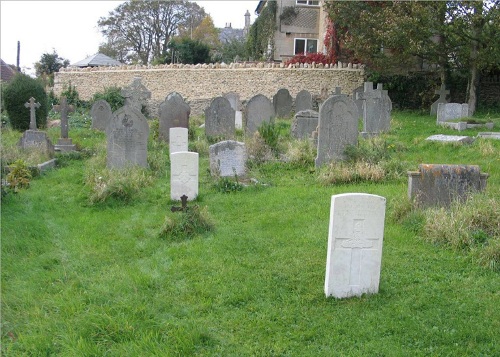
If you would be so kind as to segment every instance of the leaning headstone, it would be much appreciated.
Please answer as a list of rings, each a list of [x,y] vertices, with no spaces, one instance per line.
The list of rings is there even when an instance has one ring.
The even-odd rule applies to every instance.
[[[274,121],[275,114],[273,105],[269,99],[262,94],[258,94],[250,99],[247,104],[245,108],[245,130],[247,134],[252,134],[256,132],[263,122],[270,123]]]
[[[467,136],[445,135],[441,134],[438,134],[430,136],[425,140],[430,141],[434,141],[448,143],[454,143],[469,144],[473,142],[475,140],[471,137]]]
[[[273,104],[275,111],[276,116],[279,118],[288,118],[292,110],[293,99],[289,92],[287,88],[280,88],[273,98]]]
[[[428,207],[432,206],[447,207],[455,200],[464,201],[471,193],[482,191],[486,188],[488,174],[480,172],[480,168],[475,165],[448,165],[426,164],[419,164],[419,171],[408,172],[408,195],[410,199],[414,199],[417,204],[422,207]]]
[[[291,127],[291,134],[294,138],[299,139],[306,139],[311,138],[312,134],[316,129],[318,125],[319,113],[315,111],[311,110],[305,110],[296,113],[293,121]]]
[[[112,110],[110,104],[105,100],[102,99],[95,102],[92,106],[90,114],[92,118],[92,123],[91,128],[96,130],[105,131],[106,127],[110,121],[112,116]]]
[[[357,108],[353,101],[347,96],[333,96],[328,99],[322,104],[319,114],[318,137],[318,152],[315,162],[316,166],[320,166],[327,162],[345,159],[345,150],[348,145],[356,145],[358,137],[358,117]]]
[[[464,118],[468,116],[468,104],[452,103],[439,103],[437,113],[437,123],[452,121],[457,119]]]
[[[246,172],[245,163],[246,165],[247,155],[246,148],[244,143],[231,140],[227,140],[214,144],[209,147],[210,167],[211,175],[214,176],[224,177],[245,176]]]
[[[325,283],[324,289],[326,297],[345,298],[378,293],[380,277],[384,231],[386,203],[386,199],[380,196],[360,193],[347,193],[332,196],[331,203]]]
[[[187,196],[189,201],[195,200],[198,196],[199,176],[199,169],[198,165],[199,161],[199,154],[194,152],[178,152],[170,154],[171,168],[171,200],[179,201],[183,195]]]
[[[25,103],[25,107],[30,109],[30,129],[25,131],[19,141],[18,146],[23,149],[29,149],[34,148],[41,151],[45,153],[50,157],[54,157],[54,147],[52,143],[45,132],[39,131],[37,130],[36,117],[36,109],[40,107],[40,103],[36,102],[35,98],[31,97],[29,102]]]
[[[68,105],[66,97],[62,95],[60,103],[54,110],[57,112],[60,112],[61,118],[61,138],[58,139],[58,143],[55,146],[55,150],[61,152],[76,151],[76,145],[72,144],[72,139],[69,138],[69,126],[68,113],[75,110],[73,106]]]
[[[143,106],[147,106],[147,99],[151,99],[151,93],[141,82],[141,78],[136,76],[133,80],[132,84],[126,87],[121,90],[121,94],[125,99],[125,106],[131,106],[141,111]]]
[[[235,132],[235,111],[231,106],[229,100],[224,97],[216,97],[211,102],[208,108],[205,109],[205,133],[207,137],[219,137],[225,139],[230,139],[234,138]]]
[[[313,106],[311,93],[306,90],[301,90],[297,95],[295,101],[295,112],[297,113],[301,111],[308,110],[312,110]]]
[[[130,106],[124,106],[113,113],[111,120],[106,129],[107,143],[107,168],[123,168],[129,166],[136,166],[147,167],[147,144],[149,133],[149,127],[146,119],[138,108]]]
[[[360,94],[364,92],[364,88],[363,86],[359,86],[354,90],[352,94],[352,98],[356,105],[358,109],[358,114],[359,112],[360,118],[362,116],[364,111],[363,108],[363,99],[358,99]]]
[[[445,85],[443,83],[438,91],[437,89],[434,93],[439,95],[439,97],[431,106],[430,116],[435,115],[436,116],[439,103],[443,103],[444,104],[449,102],[447,99],[447,95],[449,95],[450,91],[446,89]]]
[[[188,129],[186,128],[174,127],[176,128],[170,128],[169,139],[169,149],[170,154],[177,152],[188,152]]]
[[[377,90],[381,92],[380,109],[380,118],[378,132],[386,132],[390,130],[390,125],[392,109],[392,102],[388,94],[388,90],[383,90],[383,87],[381,83],[377,83]]]
[[[190,106],[186,103],[180,94],[176,92],[171,92],[160,105],[159,110],[159,138],[167,142],[169,141],[169,130],[173,127],[180,127],[189,128],[189,118],[191,110]]]

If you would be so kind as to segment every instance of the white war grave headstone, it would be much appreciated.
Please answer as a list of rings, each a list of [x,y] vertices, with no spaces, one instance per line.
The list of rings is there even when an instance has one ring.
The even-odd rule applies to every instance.
[[[106,129],[107,145],[107,168],[122,168],[136,165],[142,167],[148,167],[147,158],[147,144],[149,133],[149,127],[146,119],[138,108],[131,106],[124,106],[113,113],[111,120]]]
[[[170,154],[178,152],[188,152],[188,128],[176,127],[174,128],[170,128],[169,141],[169,146]]]
[[[187,196],[187,200],[191,201],[196,199],[198,195],[199,179],[199,154],[194,152],[178,152],[170,154],[171,168],[171,199],[175,201],[180,201],[182,196]]]
[[[346,193],[332,196],[331,201],[325,281],[324,289],[326,297],[344,298],[378,293],[380,277],[384,231],[386,203],[386,199],[380,196],[361,193]]]

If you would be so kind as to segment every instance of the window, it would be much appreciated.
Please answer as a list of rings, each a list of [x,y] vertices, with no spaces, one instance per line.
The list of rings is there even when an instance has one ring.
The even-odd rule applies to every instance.
[[[317,0],[296,0],[296,4],[299,5],[317,6],[319,6],[319,1]]]
[[[311,39],[297,38],[296,37],[295,42],[294,54],[299,54],[304,53],[302,54],[311,53],[315,53],[317,52],[317,48],[318,40],[316,39]]]

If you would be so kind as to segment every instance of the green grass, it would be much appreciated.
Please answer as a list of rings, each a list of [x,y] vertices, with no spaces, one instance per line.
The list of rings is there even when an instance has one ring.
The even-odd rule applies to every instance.
[[[407,178],[394,176],[382,181],[326,185],[319,180],[320,171],[307,159],[302,164],[274,162],[254,166],[250,175],[260,182],[225,194],[216,188],[208,172],[208,157],[200,156],[200,196],[196,204],[210,216],[213,229],[186,239],[166,239],[161,234],[166,217],[183,214],[171,212],[168,164],[158,153],[167,149],[161,145],[151,145],[155,171],[148,184],[137,191],[125,202],[117,199],[96,203],[88,201],[92,192],[85,180],[95,156],[102,152],[103,134],[80,128],[69,131],[74,143],[88,151],[93,158],[66,159],[63,166],[32,180],[30,188],[4,197],[1,209],[2,267],[2,356],[405,356],[500,356],[500,273],[478,263],[476,252],[480,247],[453,249],[425,238],[418,212],[396,219],[406,199]],[[323,290],[331,194],[365,192],[385,196],[388,203],[379,294],[342,300],[326,299]],[[395,112],[391,132],[382,137],[392,158],[406,162],[414,170],[422,163],[475,164],[490,175],[486,195],[492,199],[500,200],[500,142],[493,140],[477,140],[471,145],[462,146],[425,142],[425,137],[439,133],[459,135],[456,131],[436,126],[434,117],[407,112]],[[57,138],[58,130],[50,129],[48,134]],[[470,129],[464,134],[473,135],[480,131]],[[500,119],[493,119],[498,129]]]

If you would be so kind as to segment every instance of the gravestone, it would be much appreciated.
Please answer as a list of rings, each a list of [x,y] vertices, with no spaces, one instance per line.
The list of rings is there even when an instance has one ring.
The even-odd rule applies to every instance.
[[[169,130],[173,127],[180,127],[189,128],[189,118],[191,110],[190,106],[186,103],[180,94],[176,92],[171,92],[160,105],[159,110],[159,138],[167,142],[169,141]]]
[[[29,129],[24,132],[17,145],[22,149],[29,149],[33,148],[41,151],[45,153],[50,157],[54,157],[54,147],[52,143],[45,132],[39,131],[37,130],[36,117],[36,109],[40,107],[40,103],[36,102],[35,98],[31,97],[29,102],[25,103],[25,107],[30,109],[30,124]]]
[[[474,140],[472,137],[466,136],[444,135],[442,134],[438,134],[430,136],[425,140],[430,141],[434,141],[448,143],[456,143],[469,144],[473,142]]]
[[[347,193],[332,196],[331,203],[325,280],[325,295],[337,298],[345,298],[378,293],[380,277],[383,244],[386,203],[386,199],[380,196],[360,193]]]
[[[273,98],[273,104],[276,117],[281,118],[288,118],[292,110],[293,99],[289,92],[287,88],[280,88]]]
[[[231,140],[227,140],[214,144],[209,147],[210,166],[211,176],[228,177],[233,177],[236,175],[241,177],[246,175],[246,167],[245,167],[247,156],[246,148],[244,143]]]
[[[291,127],[291,134],[294,138],[299,139],[306,139],[311,138],[312,134],[316,129],[318,125],[319,113],[315,111],[311,110],[305,110],[296,113],[293,121]]]
[[[306,90],[301,90],[297,95],[295,101],[295,112],[297,113],[301,111],[308,110],[312,110],[313,106],[311,93]]]
[[[95,102],[92,106],[90,114],[92,118],[92,123],[91,128],[96,130],[105,131],[106,127],[110,121],[113,113],[110,104],[102,99]]]
[[[356,145],[358,137],[358,117],[357,108],[353,101],[347,96],[333,96],[326,100],[322,105],[319,113],[318,136],[318,152],[315,162],[316,166],[320,166],[327,162],[345,159],[344,149],[349,145]]]
[[[198,195],[198,185],[199,169],[198,165],[199,159],[199,154],[192,152],[178,152],[170,154],[171,168],[171,199],[175,201],[179,201],[183,195],[187,196],[189,201],[195,200]]]
[[[380,118],[378,132],[386,132],[390,130],[390,124],[392,109],[392,102],[388,94],[388,90],[383,90],[383,86],[380,82],[377,86],[377,90],[381,92],[381,98],[380,103],[381,107],[380,112],[381,117]]]
[[[131,106],[125,106],[114,112],[109,124],[106,129],[107,145],[107,168],[122,168],[135,165],[143,167],[148,167],[147,158],[147,144],[149,133],[149,127],[146,119],[138,108]]]
[[[58,143],[55,146],[55,150],[61,152],[76,151],[76,145],[72,144],[72,139],[69,138],[69,127],[68,112],[73,112],[75,111],[74,107],[67,104],[67,100],[65,96],[62,96],[60,100],[60,104],[53,109],[57,112],[60,112],[61,118],[61,138],[58,139]]]
[[[380,119],[381,121],[381,101],[382,95],[381,91],[375,90],[373,88],[373,82],[364,82],[364,91],[357,94],[357,99],[363,99],[363,132],[367,134],[378,134],[381,126]]]
[[[243,128],[243,124],[242,113],[241,111],[236,111],[235,114],[235,129],[241,129]]]
[[[238,93],[234,92],[229,92],[223,95],[230,103],[233,110],[238,111],[240,110],[240,97]]]
[[[495,139],[500,140],[500,132],[481,132],[476,135],[480,138],[487,139]]]
[[[437,113],[437,123],[452,121],[457,119],[464,118],[468,116],[468,104],[452,103],[439,103]]]
[[[334,91],[332,92],[331,96],[345,96],[345,94],[342,94],[341,89],[341,87],[335,87]]]
[[[169,150],[170,154],[177,152],[188,152],[188,129],[186,128],[174,127],[176,128],[170,128],[169,139]]]
[[[430,116],[431,115],[436,115],[437,113],[438,105],[441,103],[446,104],[444,103],[448,103],[447,97],[450,93],[450,91],[446,89],[445,85],[443,83],[438,91],[437,89],[434,93],[439,95],[439,97],[431,106]]]
[[[426,164],[419,164],[419,171],[413,172],[408,172],[408,195],[410,199],[414,199],[417,204],[422,207],[428,207],[432,206],[447,207],[455,200],[464,201],[471,193],[482,191],[486,188],[488,174],[481,173],[479,167],[475,165],[448,165]]]
[[[224,139],[232,139],[235,135],[235,111],[231,106],[229,100],[224,97],[216,97],[211,102],[208,108],[205,109],[205,133],[207,137],[220,137]]]
[[[133,80],[132,84],[126,87],[121,90],[121,94],[125,99],[124,106],[131,106],[141,111],[143,106],[147,106],[147,99],[151,99],[151,93],[141,82],[141,78],[136,76]]]
[[[250,99],[247,104],[245,108],[245,130],[247,134],[252,134],[256,132],[263,122],[272,123],[274,120],[275,115],[274,108],[270,100],[262,94],[258,94]]]
[[[352,94],[352,98],[356,105],[358,109],[359,116],[362,117],[363,115],[364,110],[363,109],[363,101],[362,99],[358,99],[360,94],[364,92],[364,86],[359,86],[354,90]]]

